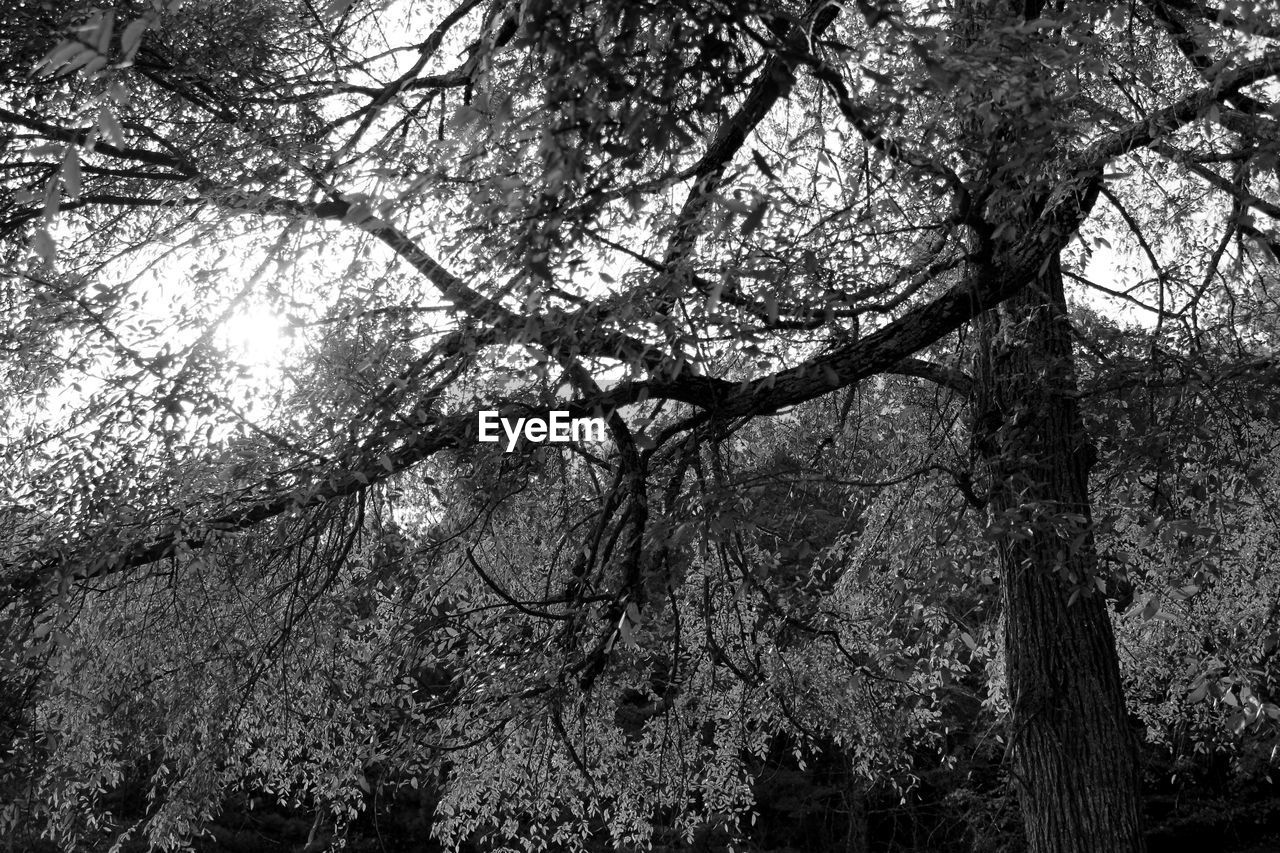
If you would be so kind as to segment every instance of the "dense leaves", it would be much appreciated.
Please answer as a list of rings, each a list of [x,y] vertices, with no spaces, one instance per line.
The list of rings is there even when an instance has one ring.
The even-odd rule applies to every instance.
[[[235,803],[290,810],[311,820],[309,847],[349,838],[388,801],[418,804],[435,839],[454,848],[585,849],[730,843],[783,847],[813,830],[804,800],[826,803],[819,846],[1018,850],[1007,755],[1025,748],[1025,686],[1006,673],[1006,624],[1036,625],[1006,593],[1029,548],[1042,575],[1062,578],[1063,614],[1112,636],[1149,784],[1268,784],[1280,735],[1275,372],[1279,17],[1264,5],[1152,1],[1138,4],[578,2],[17,2],[0,14],[0,393],[0,750],[0,822],[14,837],[85,850],[136,840],[173,850],[195,842]],[[506,447],[476,441],[478,411],[523,418],[559,409],[607,420],[607,441]],[[1093,498],[1039,492],[1040,450],[1018,436],[1061,401]],[[1052,303],[1059,268],[1071,303],[1064,361],[1046,362],[1035,307]],[[1030,389],[1017,405],[989,406],[993,386]],[[1020,781],[1025,820],[1036,823],[1034,782]],[[1000,375],[1018,351],[1034,369]]]

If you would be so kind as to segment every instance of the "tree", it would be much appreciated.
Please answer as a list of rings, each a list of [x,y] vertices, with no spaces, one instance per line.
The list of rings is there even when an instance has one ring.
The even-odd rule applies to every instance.
[[[4,21],[6,292],[6,500],[50,514],[50,524],[4,550],[5,612],[37,682],[44,656],[90,640],[74,609],[137,583],[197,583],[207,570],[228,578],[247,533],[261,591],[293,589],[278,638],[242,641],[270,662],[304,620],[372,576],[386,528],[366,518],[367,502],[398,490],[418,512],[444,519],[437,539],[470,545],[436,561],[473,579],[450,596],[484,593],[557,629],[484,624],[489,638],[442,641],[441,648],[483,672],[449,690],[536,692],[556,724],[569,682],[586,694],[617,675],[617,647],[682,579],[690,538],[680,514],[712,505],[716,445],[748,424],[897,373],[935,383],[970,407],[972,454],[947,453],[958,495],[987,510],[1004,592],[1015,765],[1031,850],[1142,850],[1136,773],[1088,490],[1091,450],[1079,404],[1064,276],[1153,314],[1144,366],[1157,371],[1166,350],[1207,358],[1218,371],[1255,360],[1266,333],[1230,339],[1237,317],[1271,318],[1276,219],[1274,83],[1280,22],[1264,11],[1231,12],[1192,2],[1016,8],[996,3],[908,10],[889,4],[531,2],[515,6],[470,1],[428,10],[378,4],[132,4],[20,3]],[[476,443],[478,410],[528,415],[559,409],[608,419],[612,449],[557,472],[528,447],[510,458]],[[240,314],[271,309],[289,320],[306,355],[293,377],[275,376],[249,410],[243,375],[217,337]],[[501,538],[475,539],[532,493],[551,496],[561,497],[519,559],[540,569],[536,580],[498,572]],[[1130,241],[1155,278],[1124,293],[1090,280],[1088,237]],[[553,637],[557,652],[536,667],[572,674],[566,685],[528,687],[476,660],[537,653]],[[1139,374],[1095,341],[1108,377]],[[581,547],[551,545],[553,529],[581,531]],[[708,593],[704,622],[729,605]]]

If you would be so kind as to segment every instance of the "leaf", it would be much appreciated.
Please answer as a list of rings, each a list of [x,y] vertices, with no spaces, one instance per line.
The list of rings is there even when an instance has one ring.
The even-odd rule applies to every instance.
[[[709,313],[716,311],[719,305],[725,282],[721,281],[712,287],[706,298],[704,309]]]
[[[743,221],[740,229],[743,236],[748,236],[758,228],[762,221],[769,204],[768,199],[762,199],[747,215]]]
[[[354,0],[331,0],[326,6],[323,15],[326,20],[333,21],[347,12],[353,4]]]
[[[127,60],[131,60],[140,45],[142,37],[149,27],[151,22],[146,16],[130,22],[123,31],[120,38],[121,51]]]
[[[866,65],[861,65],[860,67],[864,74],[879,84],[886,86],[893,86],[896,82],[895,77],[875,70]]]
[[[95,75],[101,70],[107,66],[108,62],[107,57],[100,55],[95,55],[84,67],[83,72],[85,76],[91,77]]]
[[[113,31],[115,15],[115,11],[107,11],[98,22],[96,28],[96,50],[99,55],[104,55],[108,52]]]
[[[777,323],[779,319],[779,309],[777,295],[771,292],[765,295],[765,308],[770,323]]]
[[[752,157],[758,169],[768,178],[772,180],[777,180],[777,175],[769,165],[767,161],[759,151],[753,148],[752,151]]]
[[[107,88],[108,95],[112,102],[120,106],[124,106],[129,103],[131,95],[129,88],[118,79],[112,81]]]
[[[58,76],[68,76],[83,67],[96,60],[101,59],[101,57],[91,49],[83,48],[69,61],[65,64],[58,74]]]
[[[1141,617],[1145,620],[1149,620],[1155,616],[1159,611],[1161,606],[1159,597],[1153,594],[1149,599],[1141,612]]]
[[[84,46],[77,41],[71,40],[64,40],[47,53],[43,58],[36,63],[37,75],[43,77],[52,76],[64,65],[85,50]]]
[[[712,198],[722,206],[734,213],[746,216],[752,212],[753,208],[745,202],[718,194],[712,194]]]
[[[630,623],[625,614],[619,619],[618,630],[618,635],[625,647],[633,650],[637,648],[634,638]]]
[[[97,111],[97,131],[102,138],[114,145],[124,145],[124,132],[120,127],[120,123],[115,121],[115,114],[105,103]]]
[[[61,169],[61,177],[68,196],[72,199],[78,199],[81,191],[82,174],[79,159],[79,152],[77,147],[73,145],[68,145],[64,156]]]
[[[42,227],[35,229],[30,242],[31,248],[41,260],[50,265],[54,263],[56,256],[56,246],[47,229]]]

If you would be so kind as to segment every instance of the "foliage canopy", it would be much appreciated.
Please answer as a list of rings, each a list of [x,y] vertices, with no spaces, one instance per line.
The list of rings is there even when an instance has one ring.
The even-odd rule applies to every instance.
[[[175,848],[197,836],[236,792],[313,810],[330,826],[359,818],[377,792],[419,790],[442,841],[552,847],[659,844],[749,830],[765,768],[826,768],[847,794],[919,791],[936,772],[999,772],[1011,703],[1001,636],[1009,543],[1036,537],[1018,519],[1048,518],[1063,549],[1096,548],[1098,568],[1064,580],[1064,596],[1112,599],[1130,708],[1172,768],[1213,750],[1260,777],[1273,766],[1277,740],[1276,448],[1274,391],[1280,203],[1280,16],[1265,4],[1156,0],[1067,4],[549,0],[437,3],[15,0],[0,17],[0,348],[0,515],[0,685],[15,711],[2,721],[4,823],[36,827],[67,849],[136,835]],[[1093,438],[1092,508],[1028,497],[1004,515],[990,503],[1001,466],[974,441],[1031,416],[1007,410],[1002,428],[983,422],[981,360],[1032,328],[1017,307],[1060,271],[1068,284],[1082,430]],[[609,420],[606,445],[521,446],[515,454],[475,441],[478,411],[525,417],[559,409]],[[974,325],[1002,317],[996,339]]]

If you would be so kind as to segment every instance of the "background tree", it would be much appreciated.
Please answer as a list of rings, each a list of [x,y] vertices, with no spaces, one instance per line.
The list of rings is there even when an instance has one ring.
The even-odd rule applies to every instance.
[[[441,833],[641,841],[668,830],[687,836],[751,808],[751,773],[791,740],[861,754],[863,776],[895,777],[895,744],[926,741],[955,674],[929,650],[947,646],[968,669],[980,635],[943,629],[954,606],[990,610],[971,509],[1001,562],[1012,758],[1031,850],[1141,850],[1138,773],[1104,593],[1134,582],[1099,545],[1134,517],[1100,527],[1089,499],[1090,417],[1103,424],[1135,382],[1165,381],[1173,363],[1237,378],[1266,371],[1273,320],[1276,19],[1264,12],[1167,3],[1014,8],[995,3],[908,10],[889,5],[546,2],[453,5],[120,3],[108,9],[32,1],[6,12],[3,36],[6,350],[5,489],[13,509],[49,518],[36,531],[18,527],[4,550],[4,618],[16,654],[5,679],[33,698],[10,752],[34,785],[27,802],[67,844],[98,830],[129,759],[149,782],[137,828],[169,843],[191,834],[232,785],[256,786],[346,819],[383,768],[441,785]],[[970,580],[872,636],[825,622],[853,584],[904,583],[865,539],[875,517],[897,538]],[[942,388],[905,464],[887,468],[848,435],[861,387],[889,373],[921,378]],[[557,408],[609,418],[609,449],[497,451],[475,443],[477,410],[529,415]],[[1137,345],[1098,319],[1073,332],[1063,277],[1152,315]],[[226,333],[267,312],[292,330],[290,357],[273,367],[239,365]],[[930,547],[879,500],[931,474],[955,488],[911,506],[951,519]],[[1152,273],[1124,291],[1098,278],[1088,255],[1113,238]],[[795,456],[764,420],[791,411],[828,443]],[[776,484],[829,453],[841,456],[812,488],[752,496],[752,477]],[[905,716],[851,748],[850,725],[899,700],[917,695]],[[1103,405],[1080,412],[1073,335],[1085,346]],[[312,671],[295,720],[272,722],[299,670]],[[191,648],[149,643],[191,625],[191,602],[208,602]],[[550,795],[543,771],[576,780],[580,814]],[[601,786],[599,770],[639,754],[649,771]],[[799,709],[783,702],[806,671],[818,701]],[[478,777],[492,749],[509,755],[503,774]],[[780,446],[771,460],[748,452],[753,435]],[[369,706],[355,704],[352,680],[367,670]],[[862,491],[823,517],[843,481]],[[401,720],[393,753],[371,746]],[[1245,722],[1269,717],[1260,698]],[[1164,494],[1157,519],[1180,506]]]

